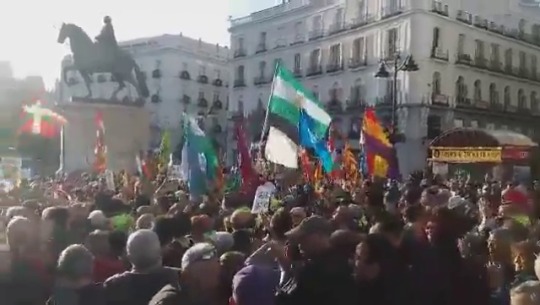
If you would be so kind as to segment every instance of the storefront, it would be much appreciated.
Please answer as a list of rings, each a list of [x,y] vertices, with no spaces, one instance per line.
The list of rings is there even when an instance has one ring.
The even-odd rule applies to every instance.
[[[529,170],[529,164],[532,153],[537,145],[529,137],[512,131],[502,130],[488,130],[473,128],[456,128],[442,134],[431,142],[429,148],[429,157],[435,173],[453,175],[460,172],[466,173],[478,178],[490,172],[496,180],[506,180],[514,178],[525,179]]]

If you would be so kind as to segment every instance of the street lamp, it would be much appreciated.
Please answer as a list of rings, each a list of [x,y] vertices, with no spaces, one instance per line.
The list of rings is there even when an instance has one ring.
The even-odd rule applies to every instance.
[[[390,138],[391,142],[396,142],[396,123],[397,101],[397,77],[399,71],[411,72],[418,71],[419,67],[414,60],[412,55],[408,55],[403,60],[398,52],[393,61],[393,69],[392,74],[388,71],[387,67],[387,63],[383,60],[381,60],[378,71],[375,75],[376,78],[386,78],[392,77],[393,85],[392,83],[391,117],[391,125]]]

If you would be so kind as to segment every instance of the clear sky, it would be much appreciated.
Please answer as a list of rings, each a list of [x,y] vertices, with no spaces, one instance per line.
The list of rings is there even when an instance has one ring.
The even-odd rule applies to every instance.
[[[236,17],[274,5],[277,0],[112,0],[16,0],[14,1],[0,1],[0,60],[11,61],[16,77],[23,77],[29,75],[42,75],[49,87],[59,75],[60,59],[69,52],[68,45],[61,45],[56,42],[59,28],[62,22],[74,23],[80,26],[93,38],[101,28],[103,16],[108,15],[112,17],[117,39],[121,41],[130,39],[167,33],[173,34],[182,32],[184,35],[214,43],[229,44],[229,36],[227,31],[229,14]]]

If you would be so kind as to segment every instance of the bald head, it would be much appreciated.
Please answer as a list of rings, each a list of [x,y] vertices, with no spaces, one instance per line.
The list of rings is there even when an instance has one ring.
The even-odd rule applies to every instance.
[[[126,247],[129,260],[133,264],[136,269],[141,269],[143,270],[157,266],[161,264],[161,247],[159,239],[156,233],[151,230],[145,229],[137,230],[129,236]]]

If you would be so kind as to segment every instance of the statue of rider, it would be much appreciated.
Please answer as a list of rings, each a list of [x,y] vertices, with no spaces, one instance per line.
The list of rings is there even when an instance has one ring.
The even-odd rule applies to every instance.
[[[99,35],[95,37],[97,43],[100,47],[107,62],[112,63],[116,58],[117,53],[118,49],[118,44],[116,39],[114,30],[110,16],[105,16],[103,20],[104,24]]]

